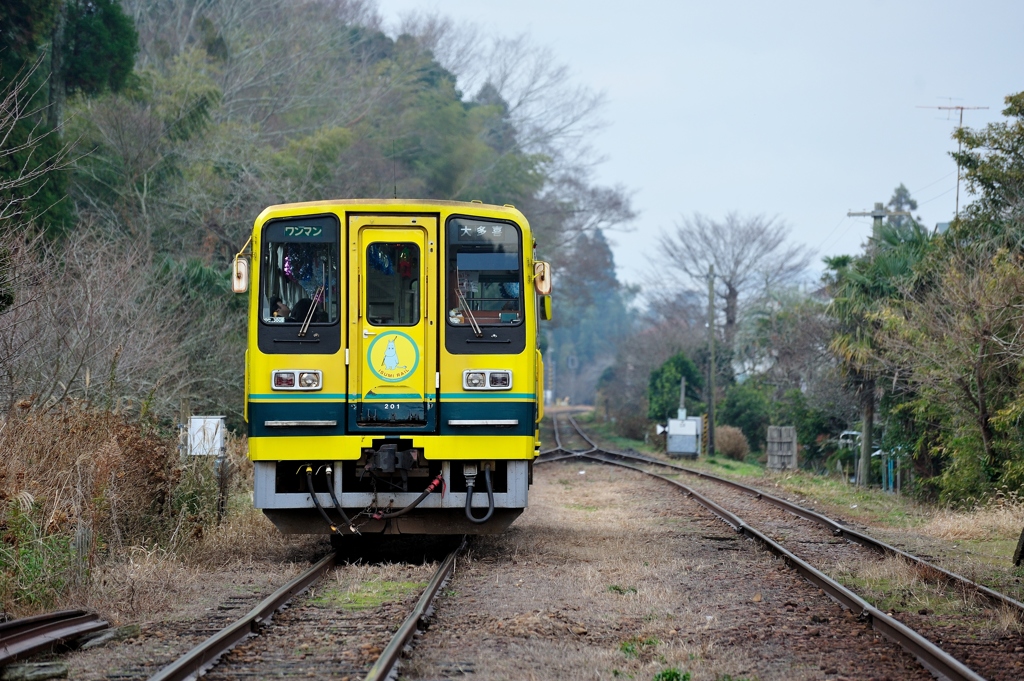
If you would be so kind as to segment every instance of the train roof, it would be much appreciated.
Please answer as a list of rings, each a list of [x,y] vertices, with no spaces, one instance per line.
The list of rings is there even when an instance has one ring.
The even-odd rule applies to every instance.
[[[383,211],[394,210],[399,207],[405,211],[437,212],[439,208],[459,209],[478,214],[486,214],[514,219],[524,227],[528,227],[528,222],[524,214],[509,203],[502,206],[477,202],[425,199],[393,199],[372,198],[368,199],[339,199],[271,205],[264,209],[256,219],[256,225],[268,219],[286,212],[306,212],[306,208],[312,213],[315,209],[359,207],[364,210],[379,210]]]

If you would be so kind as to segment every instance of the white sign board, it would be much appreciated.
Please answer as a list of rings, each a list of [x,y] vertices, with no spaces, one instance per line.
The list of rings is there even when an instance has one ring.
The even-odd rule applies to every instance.
[[[225,450],[225,416],[192,416],[189,421],[188,440],[188,451],[189,455],[206,456],[218,456]]]

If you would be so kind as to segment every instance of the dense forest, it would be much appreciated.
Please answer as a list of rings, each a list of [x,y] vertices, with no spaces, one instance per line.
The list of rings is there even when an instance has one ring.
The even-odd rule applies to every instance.
[[[595,160],[586,139],[599,123],[600,96],[575,83],[546,50],[522,37],[485,37],[437,16],[410,16],[398,29],[386,33],[373,3],[362,0],[287,1],[55,0],[8,4],[0,13],[2,76],[7,98],[0,182],[4,182],[5,294],[0,390],[6,401],[48,411],[65,400],[81,400],[159,419],[173,419],[184,400],[193,413],[226,413],[240,426],[245,311],[242,298],[229,296],[226,262],[244,244],[255,216],[268,204],[335,198],[404,196],[514,204],[530,217],[543,256],[553,261],[561,279],[585,283],[564,289],[551,339],[560,361],[586,367],[610,352],[626,310],[602,232],[628,223],[634,216],[623,188],[597,186],[590,179]],[[576,394],[587,394],[584,376]]]

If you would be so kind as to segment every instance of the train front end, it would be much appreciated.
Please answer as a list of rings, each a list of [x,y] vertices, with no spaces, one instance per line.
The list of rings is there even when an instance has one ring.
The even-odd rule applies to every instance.
[[[494,533],[502,531],[526,508],[533,460],[539,450],[538,423],[542,413],[543,367],[536,343],[538,316],[546,315],[550,270],[533,259],[533,240],[526,218],[514,208],[455,202],[382,200],[305,203],[267,208],[256,221],[253,234],[246,383],[249,454],[255,465],[254,501],[283,533],[396,533],[415,534]]]

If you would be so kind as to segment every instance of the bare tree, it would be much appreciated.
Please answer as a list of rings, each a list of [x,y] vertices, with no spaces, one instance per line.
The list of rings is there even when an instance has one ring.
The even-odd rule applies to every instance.
[[[732,348],[742,304],[766,291],[796,281],[808,266],[811,255],[803,246],[786,245],[789,229],[781,220],[760,215],[745,218],[731,212],[720,222],[695,213],[692,218],[686,218],[670,232],[660,237],[661,256],[672,271],[680,288],[705,291],[709,266],[714,265],[716,281],[716,297],[722,301],[725,315],[725,341]]]
[[[474,81],[475,73],[483,57],[483,45],[480,39],[482,30],[479,26],[469,23],[457,23],[452,19],[437,12],[415,11],[401,16],[397,29],[398,35],[407,35],[413,37],[423,49],[429,51],[441,66],[457,77],[464,92],[471,92],[483,85]]]
[[[70,398],[87,401],[100,400],[105,408],[124,408],[130,401],[136,409],[149,400],[148,410],[156,399],[165,413],[180,389],[183,362],[177,342],[180,333],[170,332],[159,306],[169,293],[150,284],[146,253],[129,237],[116,238],[83,224],[74,238],[55,245],[39,239],[27,243],[20,234],[8,234],[0,243],[3,252],[10,253],[9,265],[16,278],[9,292],[11,304],[0,313],[0,397],[9,407],[18,402],[46,410]]]

